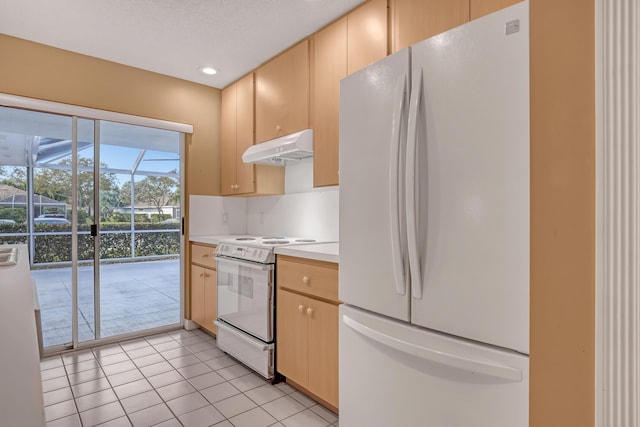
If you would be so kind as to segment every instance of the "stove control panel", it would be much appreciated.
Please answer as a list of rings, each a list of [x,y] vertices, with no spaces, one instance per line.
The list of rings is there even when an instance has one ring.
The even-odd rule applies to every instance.
[[[261,248],[223,243],[217,244],[216,254],[260,263],[274,263],[274,255],[271,249]]]

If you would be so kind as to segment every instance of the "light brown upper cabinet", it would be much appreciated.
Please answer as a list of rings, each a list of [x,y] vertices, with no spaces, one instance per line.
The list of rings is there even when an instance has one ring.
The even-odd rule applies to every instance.
[[[393,32],[392,37],[392,50],[396,52],[415,43],[465,23],[469,21],[469,0],[390,0]]]
[[[284,190],[284,170],[280,167],[246,164],[242,160],[242,155],[246,149],[253,145],[254,139],[254,74],[252,73],[223,89],[221,104],[221,189],[222,195],[255,194],[282,194]]]
[[[348,75],[364,67],[385,57],[387,54],[388,39],[387,0],[371,0],[356,9],[347,15],[348,30],[347,34],[348,39],[347,48]]]
[[[243,163],[241,158],[244,151],[253,144],[253,103],[254,81],[253,74],[250,74],[225,88],[222,92],[221,111],[221,187],[223,195],[250,193],[254,192],[254,174],[253,165]]]
[[[345,17],[314,34],[312,38],[311,105],[311,126],[314,132],[314,187],[334,185],[338,184],[338,144],[339,122],[339,84],[341,79],[347,75],[347,18]]]
[[[470,0],[470,19],[473,20],[497,11],[515,4],[523,0]]]
[[[308,128],[309,124],[309,40],[305,40],[286,51],[260,67],[255,71],[256,79],[256,143],[262,142]]]
[[[314,131],[314,187],[335,185],[339,183],[338,169],[339,109],[339,86],[342,78],[387,55],[387,0],[373,0],[356,9],[349,14],[314,34],[311,39],[311,126]]]

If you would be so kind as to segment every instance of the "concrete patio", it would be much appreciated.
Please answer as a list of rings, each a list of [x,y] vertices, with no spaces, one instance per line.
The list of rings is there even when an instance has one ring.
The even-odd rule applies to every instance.
[[[100,270],[101,284],[101,338],[162,326],[180,323],[180,268],[179,259],[157,261],[145,261],[102,265]],[[44,347],[69,343],[72,341],[71,327],[72,323],[71,276],[71,267],[32,270],[32,277],[36,280],[41,313],[43,340]],[[80,342],[95,339],[93,276],[93,269],[89,267],[79,267],[78,274],[79,311],[78,318],[78,336]]]

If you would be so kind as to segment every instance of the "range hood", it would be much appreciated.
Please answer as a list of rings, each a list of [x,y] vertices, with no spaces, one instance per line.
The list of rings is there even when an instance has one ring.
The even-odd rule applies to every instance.
[[[279,166],[285,166],[288,161],[295,161],[311,157],[313,156],[313,129],[306,129],[301,131],[284,136],[251,146],[243,153],[242,157],[243,163],[254,163]]]

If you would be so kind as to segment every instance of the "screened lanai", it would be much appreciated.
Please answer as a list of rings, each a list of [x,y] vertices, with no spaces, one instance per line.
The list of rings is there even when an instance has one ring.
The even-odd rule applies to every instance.
[[[31,265],[41,303],[42,333],[45,346],[68,346],[73,343],[99,339],[148,327],[157,327],[169,320],[174,324],[180,322],[181,186],[181,133],[159,128],[0,106],[0,184],[14,195],[0,199],[0,244],[28,244]],[[165,314],[154,320],[153,313],[161,311]],[[148,315],[148,322],[139,318],[141,314]],[[76,327],[75,339],[71,329],[75,321]],[[72,321],[74,310],[78,320]]]

